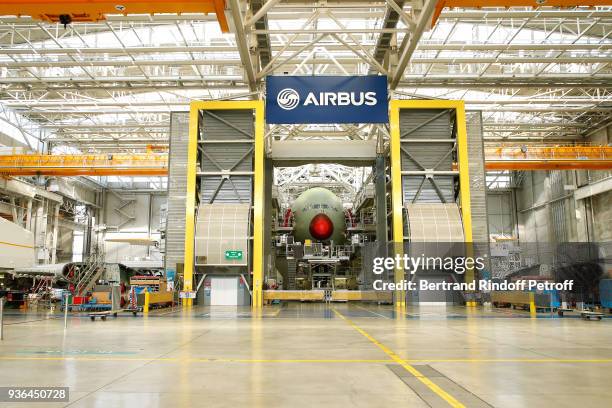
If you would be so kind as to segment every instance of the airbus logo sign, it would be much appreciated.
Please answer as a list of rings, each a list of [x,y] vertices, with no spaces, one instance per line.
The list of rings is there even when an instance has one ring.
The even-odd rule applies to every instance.
[[[285,88],[278,93],[277,98],[277,103],[279,107],[285,110],[291,110],[297,107],[300,101],[300,97],[297,91],[293,89],[289,88]]]
[[[323,77],[303,76],[268,76],[266,83],[267,95],[266,118],[269,124],[316,123],[388,123],[387,78],[380,76],[327,76]]]

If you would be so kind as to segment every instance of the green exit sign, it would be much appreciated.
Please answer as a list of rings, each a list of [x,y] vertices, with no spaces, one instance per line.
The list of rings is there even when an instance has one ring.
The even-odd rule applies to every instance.
[[[229,251],[225,251],[225,259],[228,260],[242,260],[243,258],[243,251],[239,250],[227,250]]]

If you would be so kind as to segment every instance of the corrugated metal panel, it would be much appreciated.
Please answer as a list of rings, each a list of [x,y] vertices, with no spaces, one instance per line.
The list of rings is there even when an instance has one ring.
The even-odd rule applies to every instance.
[[[200,198],[203,203],[252,203],[252,176],[246,175],[232,175],[231,172],[253,172],[253,143],[245,143],[253,141],[254,133],[254,127],[253,112],[248,110],[218,110],[213,111],[203,111],[203,117],[201,128],[200,159],[200,172],[224,172],[228,175],[200,176]],[[228,143],[205,143],[211,141],[228,141]],[[244,143],[231,143],[237,140],[247,141]]]
[[[450,139],[452,135],[451,110],[419,110],[405,109],[400,111],[400,133],[402,138],[409,139],[415,139],[431,141],[426,143],[420,142],[402,142],[402,171],[422,171],[426,169],[432,169],[446,171],[451,170],[455,153],[448,154],[454,145],[449,142],[435,142],[434,139]],[[437,203],[443,203],[433,184],[428,180],[424,180],[424,176],[403,176],[402,183],[405,202],[412,202],[419,191],[416,202]],[[447,202],[454,202],[454,177],[435,175],[434,180],[441,194]]]
[[[560,198],[567,194],[564,189],[565,181],[563,175],[564,172],[560,171],[549,171],[549,177],[550,183],[551,199]]]
[[[401,138],[409,138],[442,139],[449,138],[451,131],[451,110],[444,111],[436,109],[404,109],[400,111],[400,132]]]
[[[232,176],[223,180],[221,187],[222,176],[209,176],[202,177],[200,195],[202,203],[250,203],[252,194],[251,192],[252,180],[250,176]]]
[[[560,201],[551,202],[550,205],[551,216],[552,220],[551,219],[553,234],[556,242],[568,242],[568,235],[566,219],[567,206],[566,205],[566,200],[558,200]]]
[[[442,202],[433,184],[428,180],[424,180],[425,176],[404,176],[402,180],[404,195],[404,201],[409,203],[413,201],[422,182],[422,186],[416,202],[421,203],[440,203]],[[435,176],[435,182],[447,202],[454,202],[453,187],[454,182],[452,178],[447,176]]]
[[[568,207],[566,204],[567,199],[561,199],[550,203],[550,212],[552,232],[554,238],[556,242],[567,242],[569,235],[567,229],[566,215],[568,212]],[[565,183],[565,172],[559,171],[550,171],[548,174],[549,179],[551,200],[559,199],[567,194],[564,188]]]
[[[248,244],[249,236],[250,204],[201,204],[198,209],[198,216],[196,225],[195,252],[197,263],[212,265],[246,266],[248,261]],[[243,254],[240,260],[229,260],[225,258],[225,251],[239,251]]]
[[[165,247],[165,267],[171,269],[175,269],[177,263],[183,263],[184,259],[184,253],[186,197],[187,169],[187,156],[189,133],[189,113],[171,113],[168,189],[168,197]]]
[[[226,144],[204,144],[201,163],[201,171],[218,171],[222,170],[243,171],[252,171],[253,167],[252,163],[253,155],[252,151],[254,147],[250,144]]]
[[[475,111],[467,113],[468,163],[470,179],[470,195],[472,219],[472,237],[474,242],[489,242],[489,237],[487,214],[486,189],[486,177],[484,159],[484,149],[482,131],[482,116],[480,111]]]
[[[409,228],[409,238],[411,242],[464,242],[464,237],[462,220],[457,204],[453,203],[449,204],[406,204],[407,213]]]

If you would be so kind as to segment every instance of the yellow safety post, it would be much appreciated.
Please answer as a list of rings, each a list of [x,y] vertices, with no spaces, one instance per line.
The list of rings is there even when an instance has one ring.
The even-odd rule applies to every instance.
[[[204,110],[253,110],[255,114],[254,161],[254,195],[253,210],[254,214],[253,259],[253,308],[261,308],[263,304],[262,294],[263,280],[263,245],[264,173],[264,106],[263,101],[193,101],[190,106],[190,117],[188,150],[188,164],[186,206],[186,219],[184,265],[184,291],[193,291],[194,254],[195,224],[197,145],[199,122],[199,111]],[[193,299],[184,299],[183,306],[189,306],[193,304]]]
[[[147,291],[145,291],[144,294],[144,299],[143,314],[147,315],[149,311],[150,297],[150,293]]]
[[[535,302],[535,294],[534,292],[530,292],[529,295],[529,304],[530,314],[532,318],[536,317],[537,312]]]

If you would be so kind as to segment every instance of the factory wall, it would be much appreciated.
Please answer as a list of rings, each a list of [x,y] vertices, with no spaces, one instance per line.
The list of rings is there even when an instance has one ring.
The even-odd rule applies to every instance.
[[[160,208],[167,203],[167,195],[152,192],[122,193],[106,192],[103,220],[107,230],[104,234],[104,246],[106,253],[105,261],[114,263],[129,260],[149,259],[162,260],[162,254],[159,247],[139,245],[134,245],[124,242],[108,242],[109,239],[152,239],[160,242],[160,229],[164,227],[160,222]]]
[[[592,204],[594,216],[593,235],[594,240],[600,242],[607,242],[612,241],[612,231],[610,227],[612,224],[612,191],[607,191],[607,192],[592,197]]]
[[[609,227],[612,223],[612,192],[611,187],[612,171],[540,171],[526,172],[521,186],[516,189],[516,214],[518,222],[518,233],[520,242],[537,242],[541,243],[570,241],[571,242],[612,242],[612,233]],[[584,141],[595,145],[607,145],[611,144],[612,127],[607,127],[596,132]],[[596,185],[600,186],[605,185],[583,199],[579,191]]]
[[[576,217],[576,205],[572,191],[576,188],[575,173],[571,171],[534,171],[526,172],[521,186],[516,192],[518,231],[520,242],[541,242],[539,243],[574,241],[578,240]]]
[[[62,263],[71,262],[73,259],[73,244],[74,236],[75,232],[73,227],[68,227],[60,223],[58,230],[57,253],[57,263]]]
[[[487,192],[487,198],[488,222],[489,232],[492,237],[512,238],[517,236],[516,221],[516,212],[514,206],[513,192],[510,190],[493,190]]]
[[[602,242],[607,242],[612,241],[612,232],[609,227],[612,223],[612,190],[608,190],[591,196],[581,201],[585,214],[591,218],[584,217],[591,221],[588,225],[588,233],[593,241]],[[587,184],[603,184],[610,186],[612,178],[612,171],[585,171],[577,173],[580,185]],[[612,145],[612,126],[608,126],[593,133],[588,139],[591,144],[598,145]]]

